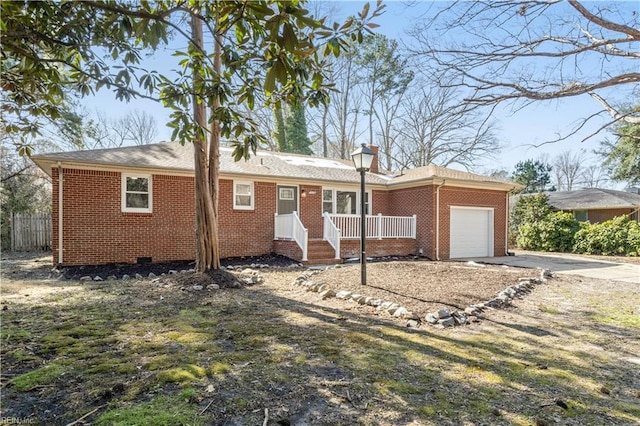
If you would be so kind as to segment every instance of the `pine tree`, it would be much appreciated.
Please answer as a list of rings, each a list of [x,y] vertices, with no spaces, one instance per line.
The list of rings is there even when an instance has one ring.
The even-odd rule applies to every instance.
[[[313,153],[310,147],[311,142],[308,136],[307,126],[305,114],[305,110],[303,105],[296,106],[290,106],[290,110],[286,122],[286,139],[288,152],[307,155],[312,155]]]

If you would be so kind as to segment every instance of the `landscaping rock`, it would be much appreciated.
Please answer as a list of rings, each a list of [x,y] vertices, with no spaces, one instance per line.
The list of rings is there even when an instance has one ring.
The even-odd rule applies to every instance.
[[[456,321],[455,320],[453,317],[449,317],[447,318],[441,319],[437,322],[441,325],[445,327],[452,327],[456,325]]]
[[[203,286],[201,285],[195,285],[191,288],[195,291],[199,291],[203,290]]]
[[[419,326],[419,322],[418,321],[414,319],[409,319],[406,326],[409,328],[415,328]]]
[[[389,314],[393,315],[400,306],[394,303],[392,303],[386,310]]]
[[[144,278],[141,274],[137,273],[135,275],[136,280],[137,279],[142,279]]]
[[[220,289],[220,286],[217,284],[211,284],[207,286],[207,289],[210,290],[216,290]]]
[[[148,277],[151,278],[155,278],[157,275],[155,273],[151,272],[149,272]]]
[[[379,306],[380,309],[386,309],[390,307],[393,303],[388,301],[383,301]]]
[[[325,300],[336,296],[336,294],[333,290],[329,289],[325,290],[320,293],[322,300]]]
[[[117,280],[117,277],[114,275],[109,275],[107,278],[107,280]]]
[[[465,308],[464,312],[468,315],[475,315],[480,311],[475,307],[470,306],[470,307]]]
[[[336,295],[337,298],[342,299],[346,299],[350,297],[352,293],[349,291],[339,291]]]
[[[103,278],[99,276],[95,276],[93,279],[93,281],[103,281]]]
[[[130,276],[126,274],[125,273],[122,277],[122,280],[129,280],[130,278]]]
[[[437,313],[427,313],[425,317],[425,321],[431,324],[435,324],[438,323],[439,317],[438,319]]]
[[[91,281],[94,279],[90,276],[82,276],[81,278],[80,276],[80,281]]]
[[[404,307],[400,307],[396,309],[392,315],[395,317],[402,318],[406,318],[410,312]]]
[[[450,312],[447,308],[443,308],[439,310],[438,309],[437,314],[438,318],[441,319],[452,317]]]

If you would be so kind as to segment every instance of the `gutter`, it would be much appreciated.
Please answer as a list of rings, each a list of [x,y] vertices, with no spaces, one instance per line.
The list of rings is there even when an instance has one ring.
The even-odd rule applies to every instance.
[[[437,261],[441,260],[440,259],[439,253],[440,241],[440,188],[445,185],[446,181],[447,180],[443,180],[441,184],[436,188],[436,251],[435,256]]]
[[[59,160],[57,164],[58,172],[58,265],[62,265],[63,261],[63,173],[62,164]]]

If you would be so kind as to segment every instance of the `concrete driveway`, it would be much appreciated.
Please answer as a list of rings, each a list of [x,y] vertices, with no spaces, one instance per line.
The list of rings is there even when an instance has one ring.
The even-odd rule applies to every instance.
[[[613,262],[598,260],[567,254],[533,254],[527,253],[514,256],[494,257],[488,257],[468,259],[479,263],[507,265],[516,267],[537,268],[541,268],[548,269],[558,274],[566,274],[592,278],[606,279],[622,281],[640,284],[640,265]]]

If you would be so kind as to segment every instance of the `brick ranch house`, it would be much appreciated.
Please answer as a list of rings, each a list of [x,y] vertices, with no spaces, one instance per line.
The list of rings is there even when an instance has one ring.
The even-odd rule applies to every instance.
[[[31,159],[51,177],[53,192],[53,262],[63,265],[79,265],[190,260],[195,259],[195,235],[193,145],[171,142],[140,146],[35,155]],[[359,256],[360,220],[360,175],[350,161],[262,151],[247,161],[234,162],[229,147],[221,149],[219,189],[220,258],[278,253],[312,264]],[[516,184],[478,175],[435,166],[419,167],[397,175],[379,174],[376,155],[370,172],[366,173],[367,256],[421,254],[433,260],[482,256],[503,256],[506,252],[508,197]]]
[[[609,189],[591,188],[568,191],[544,192],[549,198],[548,204],[555,210],[563,211],[572,213],[577,220],[582,221],[588,221],[592,223],[600,223],[624,215],[628,216],[633,220],[640,222],[640,195],[634,193]]]

